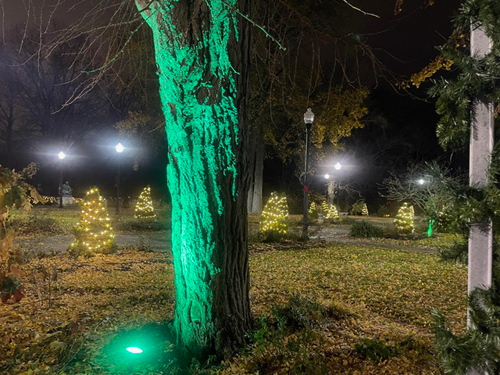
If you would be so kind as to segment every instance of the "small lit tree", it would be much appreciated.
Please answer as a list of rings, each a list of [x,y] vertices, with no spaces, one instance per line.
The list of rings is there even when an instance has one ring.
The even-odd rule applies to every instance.
[[[369,213],[368,210],[366,203],[365,204],[364,200],[359,200],[353,204],[351,208],[351,214],[354,215],[359,215],[368,216]]]
[[[316,219],[318,216],[318,208],[315,202],[312,202],[311,204],[308,212],[310,217],[313,219]]]
[[[363,202],[363,205],[361,213],[364,216],[368,216],[369,214],[368,209],[366,203]]]
[[[325,218],[328,219],[336,220],[339,219],[339,215],[338,210],[336,206],[332,204],[329,204],[328,207],[327,211],[324,213],[326,214]]]
[[[287,234],[287,227],[288,209],[286,196],[279,197],[281,196],[273,191],[263,210],[261,226],[260,231],[265,235],[267,240],[282,240]]]
[[[150,186],[146,186],[141,193],[136,204],[134,218],[145,219],[155,218],[156,214],[154,210],[153,203],[151,196],[151,190]]]
[[[398,233],[402,235],[409,234],[413,233],[414,229],[414,210],[413,206],[404,203],[398,212],[394,220],[394,224],[396,229]]]
[[[104,205],[104,201],[99,192],[99,188],[93,188],[87,192],[81,204],[81,217],[80,221],[74,230],[75,234],[75,238],[70,247],[70,251],[76,254],[82,254],[89,255],[97,253],[110,253],[116,248],[113,230],[112,230],[109,216]]]

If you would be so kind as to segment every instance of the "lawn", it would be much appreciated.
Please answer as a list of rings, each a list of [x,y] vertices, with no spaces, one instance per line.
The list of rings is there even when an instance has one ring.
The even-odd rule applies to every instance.
[[[249,345],[236,357],[206,371],[195,363],[190,366],[191,373],[259,374],[440,374],[432,344],[430,308],[435,308],[445,311],[454,329],[464,330],[466,318],[467,269],[462,265],[441,262],[436,255],[368,247],[311,243],[286,242],[281,244],[252,244],[250,257],[252,311],[256,320],[255,331],[249,334]],[[115,254],[90,258],[72,258],[64,254],[30,260],[24,267],[26,298],[16,305],[0,305],[0,321],[4,332],[0,337],[0,373],[11,374],[142,374],[178,373],[173,348],[166,335],[165,322],[173,316],[174,302],[173,269],[170,254],[142,252],[132,249],[122,249]],[[139,337],[145,332],[155,339],[156,356],[145,361],[125,361],[124,347],[131,337]]]
[[[37,205],[28,213],[21,211],[14,211],[12,216],[13,218],[13,226],[16,231],[16,237],[33,237],[59,235],[71,235],[73,228],[80,221],[80,209],[78,205],[75,205],[61,209],[56,205]],[[134,207],[122,208],[119,215],[116,214],[114,207],[108,207],[108,213],[110,216],[112,226],[116,233],[136,233],[148,231],[164,231],[170,229],[170,206],[165,205],[156,208],[157,218],[155,219],[144,220],[134,219]]]

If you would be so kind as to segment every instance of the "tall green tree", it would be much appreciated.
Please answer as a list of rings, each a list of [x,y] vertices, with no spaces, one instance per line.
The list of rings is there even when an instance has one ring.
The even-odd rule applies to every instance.
[[[249,281],[246,210],[245,157],[243,146],[246,140],[245,123],[247,108],[245,93],[248,77],[249,43],[249,25],[236,15],[249,13],[249,0],[188,0],[182,1],[160,0],[136,0],[137,6],[153,33],[161,99],[166,123],[166,131],[169,145],[167,175],[172,202],[172,245],[175,272],[176,300],[174,325],[180,346],[196,355],[229,349],[242,344],[251,323],[249,300]]]

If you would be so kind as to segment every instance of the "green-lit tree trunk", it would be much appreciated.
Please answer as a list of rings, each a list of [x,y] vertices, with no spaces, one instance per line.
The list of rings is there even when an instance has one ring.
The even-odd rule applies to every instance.
[[[244,121],[247,109],[245,95],[248,73],[248,24],[237,17],[236,7],[247,15],[249,0],[161,0],[136,0],[139,9],[153,32],[158,73],[169,148],[167,173],[168,185],[172,198],[172,243],[175,273],[176,301],[174,325],[180,345],[194,355],[202,355],[214,352],[220,353],[241,344],[250,325],[248,252],[247,245],[245,159],[242,146],[245,142]]]

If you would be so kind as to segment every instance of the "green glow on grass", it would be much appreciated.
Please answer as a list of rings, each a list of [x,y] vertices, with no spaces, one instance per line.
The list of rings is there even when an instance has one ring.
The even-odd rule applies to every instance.
[[[143,350],[141,348],[137,347],[127,347],[126,350],[130,353],[135,354],[139,354],[143,353]]]

